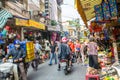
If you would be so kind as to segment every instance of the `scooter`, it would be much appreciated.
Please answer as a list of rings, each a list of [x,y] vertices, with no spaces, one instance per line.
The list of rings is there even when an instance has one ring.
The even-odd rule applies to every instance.
[[[13,71],[12,72],[13,65],[11,61],[9,60],[5,63],[2,62],[2,59],[0,62],[0,80],[14,80]]]
[[[60,60],[60,65],[61,69],[65,70],[64,71],[65,76],[66,75],[70,72],[71,72],[72,68],[72,66],[69,66],[69,61],[65,59],[61,59],[63,60]]]

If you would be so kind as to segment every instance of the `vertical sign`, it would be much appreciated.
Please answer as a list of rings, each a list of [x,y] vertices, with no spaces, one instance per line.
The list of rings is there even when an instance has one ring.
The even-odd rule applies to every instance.
[[[49,14],[49,0],[45,0],[45,11],[47,17]]]

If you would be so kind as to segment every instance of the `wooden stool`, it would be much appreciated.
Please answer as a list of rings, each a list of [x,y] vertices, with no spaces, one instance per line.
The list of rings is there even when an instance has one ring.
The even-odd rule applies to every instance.
[[[99,75],[94,75],[86,74],[86,80],[89,80],[89,78],[96,78],[94,79],[99,80]]]

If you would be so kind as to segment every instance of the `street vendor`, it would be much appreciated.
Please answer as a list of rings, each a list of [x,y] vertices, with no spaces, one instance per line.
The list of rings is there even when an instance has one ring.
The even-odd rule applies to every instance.
[[[94,39],[94,37],[93,39],[91,36],[90,41],[87,46],[88,48],[89,62],[89,66],[93,68],[98,69],[98,48],[97,44]]]

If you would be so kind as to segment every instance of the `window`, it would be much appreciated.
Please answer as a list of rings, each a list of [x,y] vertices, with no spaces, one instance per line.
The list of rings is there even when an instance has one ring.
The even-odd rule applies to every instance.
[[[14,2],[18,2],[22,4],[23,4],[23,0],[8,0]]]

